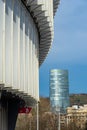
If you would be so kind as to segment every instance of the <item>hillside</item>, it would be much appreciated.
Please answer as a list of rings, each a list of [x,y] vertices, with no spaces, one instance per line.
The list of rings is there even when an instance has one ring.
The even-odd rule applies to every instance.
[[[87,94],[71,94],[70,97],[70,106],[77,104],[80,105],[87,104]]]
[[[39,110],[39,118],[40,118],[39,120],[40,130],[44,130],[47,126],[48,128],[48,123],[49,125],[49,128],[53,126],[51,126],[50,125],[54,124],[53,129],[54,127],[54,126],[57,127],[58,122],[57,124],[57,122],[52,122],[56,120],[52,118],[55,118],[51,115],[50,114],[50,101],[48,97],[40,97]],[[30,130],[28,129],[36,130],[36,124],[37,120],[35,119],[37,119],[36,114],[36,108],[33,108],[31,112],[29,113],[31,114],[19,114],[16,126],[16,129],[14,130]],[[87,94],[70,94],[70,106],[77,104],[80,105],[87,104]],[[55,129],[56,130],[56,128]]]
[[[70,106],[78,104],[76,105],[80,105],[87,104],[87,94],[70,94]],[[50,111],[50,102],[49,98],[43,97],[41,97],[40,100],[40,113],[41,113],[45,112]]]

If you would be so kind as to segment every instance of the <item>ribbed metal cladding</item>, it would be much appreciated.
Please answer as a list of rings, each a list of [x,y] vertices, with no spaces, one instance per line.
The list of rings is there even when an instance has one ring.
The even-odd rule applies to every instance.
[[[60,110],[62,113],[66,111],[66,109],[69,105],[69,88],[68,75],[68,71],[66,70],[60,70],[54,69],[50,71],[50,102],[52,110],[57,111],[59,110],[56,110],[60,108]]]
[[[1,91],[6,91],[19,96],[20,98],[24,99],[26,103],[30,106],[32,106],[39,101],[39,65],[41,65],[45,59],[48,53],[52,43],[54,33],[53,30],[53,13],[57,7],[56,4],[58,5],[58,3],[57,3],[52,0],[0,0],[0,87]]]
[[[55,13],[57,9],[59,2],[59,0],[32,0],[34,1],[30,0],[26,0],[26,2],[25,2],[27,7],[28,7],[30,11],[33,15],[32,15],[35,19],[35,20],[38,25],[38,27],[40,35],[40,44],[39,48],[40,46],[39,53],[39,64],[41,65],[45,59],[50,49],[53,39],[54,32],[53,31],[53,16]],[[49,48],[47,47],[48,45],[49,47]]]
[[[0,88],[3,92],[5,90],[19,96],[19,97],[24,99],[27,105],[31,106],[33,105],[39,101],[39,37],[37,28],[29,12],[26,8],[24,4],[19,0],[0,0],[0,45],[0,84],[2,84],[2,88],[1,86]]]
[[[59,4],[60,2],[60,0],[53,0],[53,14],[55,15],[56,12]]]

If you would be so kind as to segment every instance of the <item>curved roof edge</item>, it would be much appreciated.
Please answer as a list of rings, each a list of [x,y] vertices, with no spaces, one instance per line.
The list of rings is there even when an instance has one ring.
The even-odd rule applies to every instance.
[[[53,12],[55,17],[55,14],[57,10],[58,6],[60,2],[60,0],[53,0]]]
[[[59,0],[50,0],[50,4],[49,5],[49,0],[23,0],[23,2],[24,2],[26,6],[29,10],[34,19],[37,24],[39,30],[40,36],[39,54],[39,64],[41,65],[45,59],[48,53],[52,43],[54,31],[53,30],[53,18],[57,9],[59,2]]]

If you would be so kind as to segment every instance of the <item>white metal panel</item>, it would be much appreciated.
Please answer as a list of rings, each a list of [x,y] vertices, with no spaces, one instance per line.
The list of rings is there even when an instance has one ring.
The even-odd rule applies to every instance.
[[[30,42],[31,40],[30,39],[31,27],[29,20],[30,22],[30,15],[28,13],[28,44],[27,42],[28,46],[28,94],[31,95],[31,80],[30,77],[31,79],[30,71],[31,73],[30,62]]]
[[[24,63],[23,58],[23,7],[21,5],[20,12],[20,81],[21,91],[23,91],[24,82],[24,78],[23,71],[24,73],[23,61]]]
[[[3,83],[3,25],[4,21],[2,20],[4,20],[3,16],[4,18],[4,4],[3,0],[0,0],[0,83]]]
[[[25,9],[23,7],[23,58],[22,56],[23,60],[23,82],[24,80],[23,85],[23,92],[26,92],[25,79],[25,18],[26,20],[25,15]]]
[[[11,87],[12,85],[12,72],[11,74],[12,68],[12,47],[13,41],[11,40],[13,40],[11,36],[13,31],[12,32],[13,21],[12,23],[13,19],[12,15],[13,17],[12,13],[13,1],[11,0],[6,0],[6,4],[5,15],[5,86],[7,87]]]
[[[39,38],[37,29],[33,20],[27,9],[25,7],[21,1],[15,0],[6,0],[6,2],[0,0],[0,5],[1,9],[0,16],[0,25],[3,25],[1,26],[0,27],[0,83],[3,83],[6,90],[7,90],[8,87],[11,88],[9,91],[17,92],[17,94],[20,93],[25,93],[23,94],[26,98],[29,94],[34,99],[38,100],[39,98],[38,77],[38,71],[39,65],[38,67],[39,59],[39,54],[38,56],[39,50]]]
[[[39,79],[38,81],[39,73],[39,69],[38,71],[39,66],[39,62],[37,61],[39,61],[38,57],[39,55],[38,54],[39,50],[38,49],[39,47],[38,42],[39,42],[37,37],[39,36],[37,35],[38,33],[36,33],[35,42],[35,89],[38,91],[35,91],[35,95],[37,98],[38,101],[39,99],[39,86],[38,88],[39,84]],[[35,31],[37,32],[37,30]]]
[[[31,81],[31,92],[33,96],[33,66],[32,62],[33,58],[32,53],[33,39],[33,24],[31,24],[32,28],[31,29],[31,33],[30,40],[31,38],[30,45],[30,61],[31,69],[30,67],[31,71],[30,73],[31,77],[30,79]],[[31,21],[32,21],[32,20],[31,19]]]
[[[18,45],[19,31],[19,5],[18,7],[19,3],[18,4],[17,0],[15,0],[14,2],[14,6],[13,13],[14,11],[13,16],[13,85],[14,89],[18,89],[18,79],[19,81],[18,76],[18,65],[19,56],[19,52],[18,48],[19,50]]]
[[[21,2],[19,1],[18,1],[18,83],[17,87],[21,92],[20,79],[20,50],[21,52],[20,47],[20,14],[21,8],[20,10],[21,6]]]
[[[34,87],[35,80],[34,74],[35,72],[35,54],[34,56],[35,52],[35,48],[34,50],[35,43],[34,38],[35,40],[35,36],[36,35],[35,33],[35,25],[33,28],[33,33],[35,34],[35,35],[33,37],[32,52],[32,56],[33,60],[32,58],[33,70],[33,79],[32,80],[34,81],[33,84],[33,94],[35,97],[35,85]]]
[[[3,83],[5,83],[5,8],[6,4],[5,1],[7,0],[3,0],[3,42],[2,40],[3,46],[3,62],[2,60],[3,64]]]
[[[28,19],[29,21],[27,11],[26,13],[25,16],[26,14],[25,25],[25,81],[26,93],[28,92],[29,82],[29,23]]]
[[[39,64],[41,65],[42,63],[45,59],[50,49],[53,39],[53,33],[54,35],[53,30],[54,32],[53,27],[53,14],[54,16],[53,12],[54,10],[54,14],[58,6],[59,2],[59,0],[26,0],[25,3],[27,4],[24,4],[28,7],[29,7],[30,12],[32,12],[32,15],[38,26],[38,27],[40,34],[41,38],[40,36],[40,44],[43,44],[43,50],[41,49],[39,49]],[[50,42],[46,40],[46,39],[50,39]],[[40,45],[39,48],[42,48]],[[49,44],[49,49],[48,47]]]

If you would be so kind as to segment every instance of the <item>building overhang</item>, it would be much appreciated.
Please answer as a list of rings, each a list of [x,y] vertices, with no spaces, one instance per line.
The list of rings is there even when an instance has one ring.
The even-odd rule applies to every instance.
[[[30,12],[35,21],[36,24],[37,22],[37,26],[39,31],[40,37],[39,52],[39,64],[41,65],[45,59],[50,49],[53,39],[54,30],[53,29],[53,18],[58,7],[59,1],[61,0],[51,0],[49,5],[49,0],[48,1],[46,0],[23,0],[23,1],[28,9],[29,9]]]

